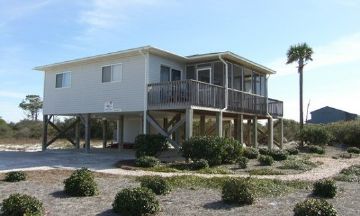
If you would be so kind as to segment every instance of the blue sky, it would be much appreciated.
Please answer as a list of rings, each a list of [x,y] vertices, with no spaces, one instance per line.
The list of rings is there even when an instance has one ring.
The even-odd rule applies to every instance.
[[[304,107],[310,99],[310,111],[327,105],[360,114],[360,12],[360,0],[305,0],[301,1],[281,0],[254,0],[250,1],[212,0],[205,1],[183,0],[63,0],[0,0],[0,116],[8,121],[17,121],[25,117],[22,111],[18,109],[18,105],[26,94],[43,94],[43,73],[31,70],[34,66],[146,45],[152,45],[182,55],[229,50],[247,58],[276,70],[277,74],[270,77],[269,96],[285,101],[285,118],[298,119],[298,77],[296,65],[285,65],[285,55],[289,46],[301,42],[307,42],[314,50],[314,61],[305,66],[304,81]]]

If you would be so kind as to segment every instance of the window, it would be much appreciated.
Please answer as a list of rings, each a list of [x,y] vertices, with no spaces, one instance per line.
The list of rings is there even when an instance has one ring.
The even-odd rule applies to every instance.
[[[195,66],[187,66],[186,71],[186,79],[189,79],[196,80],[195,70]]]
[[[167,66],[161,65],[160,72],[160,80],[161,82],[165,82],[172,81],[181,80],[181,71],[176,69],[173,69]]]
[[[67,88],[71,86],[71,72],[65,72],[57,74],[56,75],[56,88]]]
[[[108,82],[112,82],[121,81],[122,77],[122,64],[114,64],[116,65],[103,66],[102,69],[102,82],[104,83]]]
[[[243,82],[242,79],[243,81],[242,72],[242,68],[240,66],[236,65],[234,65],[233,74],[233,87],[234,89],[242,91]]]
[[[210,83],[211,78],[210,80],[210,78],[211,68],[199,68],[201,69],[197,69],[198,81],[209,83]]]

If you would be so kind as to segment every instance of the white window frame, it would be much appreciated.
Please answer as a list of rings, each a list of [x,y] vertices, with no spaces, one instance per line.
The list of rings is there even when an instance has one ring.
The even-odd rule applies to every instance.
[[[175,70],[180,71],[180,80],[183,80],[183,70],[173,67],[170,66],[165,64],[161,64],[160,67],[160,72],[159,79],[161,83],[161,68],[162,66],[167,67],[170,69],[169,72],[170,73],[169,76],[170,81],[167,82],[172,82],[172,70]]]
[[[121,63],[116,63],[114,64],[102,65],[101,68],[101,83],[105,84],[108,83],[115,83],[122,82],[123,76],[123,64]],[[103,82],[103,69],[104,67],[108,67],[109,65],[111,68],[111,78],[110,76],[111,80],[108,82]],[[121,70],[120,79],[118,80],[112,80],[113,78],[113,66],[117,66],[115,65],[121,65]]]
[[[199,80],[198,72],[202,70],[209,70],[209,84],[212,84],[212,74],[211,76],[212,72],[212,67],[210,66],[206,67],[204,67],[196,68],[196,80],[201,82],[203,82]]]
[[[63,71],[65,72],[60,72],[55,74],[55,89],[58,89],[71,88],[72,82],[72,72],[70,71]],[[57,87],[56,84],[57,79],[57,75],[61,75],[59,74],[70,74],[69,77],[70,75],[70,79],[69,86],[63,86],[63,79],[62,81],[62,85],[61,87]]]

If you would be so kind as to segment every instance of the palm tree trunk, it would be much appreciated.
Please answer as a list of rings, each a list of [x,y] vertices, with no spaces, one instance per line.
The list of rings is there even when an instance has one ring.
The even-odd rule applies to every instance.
[[[298,72],[299,72],[299,96],[300,98],[299,97],[300,104],[299,102],[300,118],[300,130],[303,130],[304,123],[303,120],[303,59],[300,59],[299,62]],[[305,146],[304,145],[303,139],[301,139],[301,147]]]

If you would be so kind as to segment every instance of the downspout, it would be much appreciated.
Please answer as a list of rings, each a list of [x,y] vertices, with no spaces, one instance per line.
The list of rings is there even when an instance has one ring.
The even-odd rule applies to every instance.
[[[146,134],[147,132],[147,115],[148,91],[147,92],[148,85],[148,68],[149,70],[148,60],[149,56],[147,52],[146,54],[142,51],[145,49],[140,49],[139,52],[144,58],[144,63],[145,67],[144,74],[144,97],[143,110],[144,108],[143,115],[143,134]]]
[[[225,111],[228,107],[228,65],[224,59],[223,59],[221,55],[219,55],[219,59],[225,66],[225,106],[221,111],[221,112]]]

